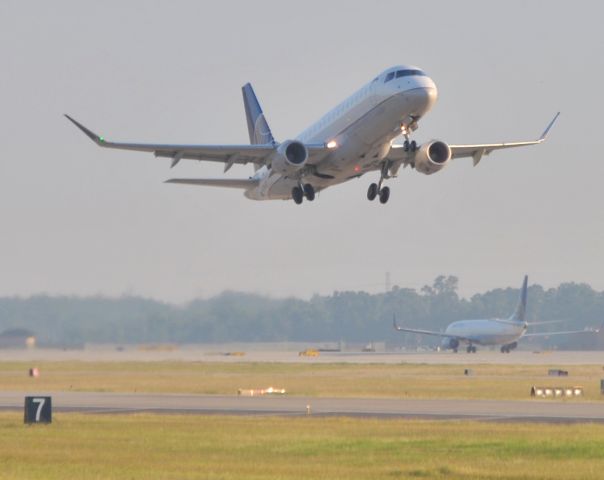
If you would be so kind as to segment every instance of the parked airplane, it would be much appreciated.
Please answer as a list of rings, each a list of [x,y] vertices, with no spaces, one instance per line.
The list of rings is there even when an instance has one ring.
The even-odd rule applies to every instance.
[[[444,332],[439,332],[402,327],[397,324],[394,315],[393,320],[394,328],[399,331],[430,335],[442,337],[441,348],[450,349],[456,352],[461,344],[467,344],[467,353],[476,353],[476,345],[501,345],[501,353],[508,353],[517,347],[517,343],[521,338],[530,337],[587,333],[591,334],[599,333],[600,329],[588,328],[584,330],[550,332],[536,333],[527,333],[528,326],[556,322],[526,322],[525,317],[527,297],[527,287],[528,277],[525,276],[521,291],[520,300],[514,313],[508,319],[486,319],[457,321],[449,324]]]
[[[293,199],[298,205],[305,199],[313,201],[317,192],[373,171],[379,172],[379,180],[368,187],[367,198],[371,201],[378,197],[381,203],[386,203],[390,195],[390,188],[383,185],[385,180],[397,176],[400,167],[410,166],[423,174],[430,175],[443,169],[454,158],[471,157],[475,167],[484,156],[495,150],[542,143],[559,114],[555,116],[538,140],[506,143],[451,145],[439,140],[432,140],[421,145],[409,140],[424,115],[428,113],[437,100],[437,89],[434,81],[419,68],[412,66],[395,66],[384,71],[292,140],[279,143],[275,141],[252,87],[249,83],[242,87],[243,97],[251,145],[178,145],[111,142],[91,131],[69,116],[65,116],[101,147],[148,152],[153,152],[155,156],[171,158],[171,168],[184,159],[223,162],[225,173],[235,164],[253,163],[255,172],[251,177],[243,179],[204,179],[180,178],[168,179],[167,183],[213,186],[243,189],[246,197],[254,200]],[[404,144],[393,144],[393,140],[401,135],[405,137]]]

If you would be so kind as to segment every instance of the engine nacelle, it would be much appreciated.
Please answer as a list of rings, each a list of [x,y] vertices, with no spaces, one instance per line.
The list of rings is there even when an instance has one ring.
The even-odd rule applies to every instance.
[[[289,140],[280,144],[276,151],[273,155],[271,161],[271,169],[276,172],[283,174],[293,173],[303,167],[308,159],[308,150],[304,144],[295,140]]]
[[[444,142],[435,140],[422,145],[417,152],[415,156],[415,163],[414,165],[416,170],[427,175],[440,171],[441,169],[445,167],[451,158],[452,154],[450,147]]]
[[[441,343],[441,347],[445,349],[456,350],[458,349],[460,343],[458,339],[454,338],[444,338]]]

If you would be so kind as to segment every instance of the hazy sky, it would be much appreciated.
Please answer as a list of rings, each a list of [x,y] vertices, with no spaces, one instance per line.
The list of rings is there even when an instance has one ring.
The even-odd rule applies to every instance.
[[[533,281],[549,287],[564,281],[588,282],[604,290],[604,250],[602,102],[604,36],[601,25],[604,9],[602,2],[365,1],[245,2],[4,1],[0,2],[0,51],[3,62],[0,80],[0,213],[2,221],[0,295],[131,293],[180,302],[230,289],[271,294],[304,296],[347,289],[382,290],[387,270],[394,284],[417,289],[440,273],[460,276],[464,296],[496,286],[519,286],[525,271]],[[492,154],[473,169],[471,160],[459,159],[437,175],[425,176],[408,169],[389,182],[392,197],[386,206],[366,201],[367,186],[379,177],[376,173],[323,192],[315,202],[297,206],[291,201],[256,202],[245,199],[240,191],[162,184],[167,177],[221,177],[223,166],[184,161],[170,172],[169,161],[147,154],[99,149],[61,116],[66,112],[109,139],[173,143],[247,143],[248,137],[239,87],[251,80],[277,140],[291,138],[386,67],[401,63],[419,64],[436,82],[440,99],[414,136],[419,141],[436,138],[452,143],[522,140],[537,137],[558,109],[563,113],[545,145]],[[252,166],[238,166],[228,175],[247,178]]]

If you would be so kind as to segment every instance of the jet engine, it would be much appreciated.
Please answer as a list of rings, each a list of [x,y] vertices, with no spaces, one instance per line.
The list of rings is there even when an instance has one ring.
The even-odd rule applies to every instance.
[[[442,348],[446,349],[457,350],[459,346],[459,340],[455,338],[444,338],[442,341]]]
[[[295,140],[289,140],[280,144],[276,151],[273,155],[271,161],[271,169],[276,172],[283,174],[293,173],[303,167],[308,159],[308,150],[304,144]]]
[[[434,140],[421,146],[415,156],[414,166],[416,170],[427,175],[440,171],[441,169],[445,167],[451,158],[452,154],[450,147],[445,142]]]

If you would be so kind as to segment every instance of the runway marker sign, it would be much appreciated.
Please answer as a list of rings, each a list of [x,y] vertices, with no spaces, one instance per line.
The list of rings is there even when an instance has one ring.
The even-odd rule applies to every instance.
[[[24,424],[41,423],[46,424],[52,422],[52,404],[50,396],[25,396],[24,419]]]

